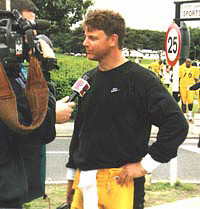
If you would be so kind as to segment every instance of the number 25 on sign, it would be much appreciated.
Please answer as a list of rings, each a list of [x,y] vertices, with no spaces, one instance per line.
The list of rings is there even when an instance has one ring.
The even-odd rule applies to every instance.
[[[181,47],[181,35],[179,27],[174,23],[172,23],[169,27],[167,32],[166,35],[165,47],[166,57],[169,64],[169,65],[174,66],[178,60],[179,58]]]

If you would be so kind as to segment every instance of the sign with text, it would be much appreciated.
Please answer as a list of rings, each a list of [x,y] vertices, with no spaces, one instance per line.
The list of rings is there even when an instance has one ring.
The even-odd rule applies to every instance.
[[[172,23],[169,27],[167,32],[166,35],[165,47],[166,57],[169,64],[169,65],[174,66],[178,60],[179,58],[181,46],[181,35],[179,27],[174,23]]]
[[[180,8],[180,17],[181,19],[185,19],[200,18],[200,2],[194,2],[196,3],[192,2],[194,3],[183,3]]]

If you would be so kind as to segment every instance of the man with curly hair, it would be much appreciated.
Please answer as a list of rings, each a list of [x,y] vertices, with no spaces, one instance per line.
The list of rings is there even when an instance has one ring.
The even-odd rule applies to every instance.
[[[68,181],[67,198],[67,202],[71,204],[72,209],[144,209],[144,177],[146,173],[150,172],[157,167],[160,163],[164,163],[177,156],[177,152],[178,146],[185,140],[188,130],[188,125],[182,112],[176,102],[172,97],[156,75],[152,72],[131,61],[127,60],[122,54],[122,50],[125,36],[125,22],[122,16],[115,12],[108,10],[95,10],[89,12],[85,18],[84,24],[85,38],[83,44],[86,48],[88,59],[98,61],[98,66],[94,69],[87,72],[86,74],[89,78],[90,88],[84,96],[79,98],[78,109],[75,122],[74,130],[71,142],[69,160],[67,164],[67,177]],[[159,130],[156,141],[153,145],[149,146],[149,141],[152,125],[158,126]],[[73,196],[73,189],[75,192]],[[75,170],[76,174],[74,179]]]

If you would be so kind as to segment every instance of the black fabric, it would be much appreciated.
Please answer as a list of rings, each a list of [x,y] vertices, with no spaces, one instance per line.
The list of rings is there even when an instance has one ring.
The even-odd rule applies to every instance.
[[[21,203],[30,201],[45,194],[40,177],[41,171],[42,145],[51,141],[55,138],[56,134],[55,129],[55,109],[56,101],[54,96],[51,91],[49,95],[49,100],[47,113],[44,121],[40,127],[27,134],[21,134],[17,133],[12,130],[0,120],[0,188],[0,202],[8,202],[14,199],[19,199]],[[24,88],[20,87],[19,83],[14,79],[9,78],[16,95],[18,102],[18,108],[21,122],[28,123],[31,121],[31,113],[26,99],[24,95]],[[49,89],[53,89],[52,84],[48,82]],[[12,206],[17,208],[17,206]]]
[[[40,127],[44,120],[47,112],[48,106],[48,96],[49,92],[48,87],[41,68],[41,64],[36,57],[31,57],[30,62],[30,66],[25,90],[26,94],[25,92],[24,96],[22,90],[19,94],[18,89],[13,90],[13,88],[17,88],[17,85],[11,84],[5,71],[3,66],[0,62],[0,117],[5,124],[12,130],[21,134],[23,134],[26,132],[32,132],[33,129]],[[31,123],[27,125],[23,123],[21,117],[23,117],[24,112],[19,112],[22,110],[18,110],[19,104],[23,104],[19,100],[23,99],[24,101],[26,97],[30,107],[29,111],[32,117]],[[16,81],[24,91],[25,85],[20,79],[16,77]],[[13,79],[12,75],[10,78]]]
[[[0,201],[0,209],[8,208],[9,209],[21,209],[22,207],[22,202],[21,204],[20,199],[12,199],[14,200],[4,201]]]
[[[142,178],[138,178],[134,179],[134,205],[133,209],[142,209],[144,208],[145,196],[145,177],[140,177]]]
[[[79,99],[78,111],[75,123],[74,130],[70,147],[70,157],[66,167],[74,168],[78,168],[82,170],[90,170],[104,168],[114,168],[119,167],[128,163],[139,162],[148,152],[154,160],[164,163],[177,155],[177,148],[184,140],[188,131],[188,124],[184,116],[177,103],[164,86],[156,75],[136,64],[129,61],[122,65],[112,70],[103,72],[95,69],[86,73],[90,78],[89,82],[91,86],[85,95]],[[160,128],[157,137],[157,141],[150,146],[148,145],[152,124]]]

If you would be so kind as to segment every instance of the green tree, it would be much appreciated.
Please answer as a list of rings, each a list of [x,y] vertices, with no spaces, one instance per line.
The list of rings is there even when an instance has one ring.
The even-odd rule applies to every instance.
[[[190,48],[190,58],[193,59],[200,59],[200,38],[199,40],[200,34],[200,28],[190,28],[190,39],[191,37],[190,41],[191,39]]]
[[[77,53],[84,53],[85,51],[84,47],[83,46],[84,36],[84,32],[82,27],[78,27],[73,30],[66,33],[62,33],[54,34],[52,37],[53,41],[54,39],[54,44],[55,46],[61,48],[63,53],[67,52],[70,53],[70,52]]]
[[[138,50],[136,49],[141,48],[142,42],[141,44],[141,39],[139,33],[137,33],[137,30],[129,28],[127,28],[126,33],[125,41],[124,43],[124,47],[125,47],[129,49],[133,49]]]
[[[52,21],[52,25],[48,32],[50,34],[55,34],[69,32],[72,25],[82,20],[82,16],[83,16],[90,5],[92,5],[92,0],[48,0],[44,1],[38,0],[34,0],[34,2],[37,6],[39,9],[39,17],[45,19]]]
[[[79,52],[81,53],[85,52],[85,50],[83,46],[84,36],[84,31],[82,27],[79,27],[74,30],[72,32],[71,40],[68,41],[68,45],[69,43],[68,48],[69,46],[68,50],[70,49],[71,51],[75,53]]]
[[[136,49],[141,49],[145,48],[146,49],[159,50],[164,49],[165,32],[154,31],[148,30],[142,30],[127,28],[125,42],[124,46],[129,49],[133,49],[138,50]]]

